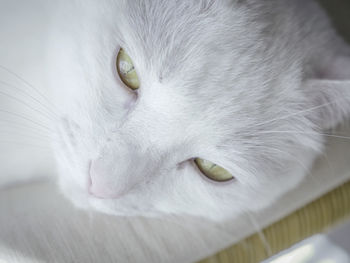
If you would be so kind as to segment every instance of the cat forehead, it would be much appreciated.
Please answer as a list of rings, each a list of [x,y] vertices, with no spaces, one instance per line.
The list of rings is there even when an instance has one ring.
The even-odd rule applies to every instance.
[[[209,77],[208,71],[217,79],[224,77],[227,71],[231,71],[231,76],[238,75],[251,60],[260,56],[257,51],[263,41],[261,33],[265,23],[259,23],[264,19],[263,10],[268,8],[268,4],[261,4],[257,7],[256,1],[221,0],[215,1],[204,0],[188,1],[135,0],[131,1],[119,0],[109,0],[99,1],[85,0],[62,4],[57,21],[54,25],[53,37],[57,30],[67,47],[62,57],[57,56],[58,60],[69,60],[70,64],[74,56],[79,63],[78,67],[84,65],[83,70],[89,73],[100,65],[99,69],[114,70],[118,47],[123,47],[131,57],[143,83],[146,77],[149,83],[157,79],[169,80],[172,84],[184,86],[192,84]],[[53,38],[53,42],[57,49],[62,49],[62,43]],[[62,13],[66,14],[68,18],[62,19]]]
[[[145,70],[156,66],[164,77],[169,73],[192,69],[195,72],[199,72],[195,65],[199,65],[208,61],[213,61],[215,56],[226,54],[230,51],[237,50],[236,46],[245,41],[243,32],[247,29],[242,25],[247,23],[246,18],[242,13],[243,6],[236,4],[232,1],[210,1],[206,0],[196,1],[159,1],[125,1],[121,5],[115,4],[115,10],[119,17],[115,22],[115,26],[118,30],[119,42],[130,54],[133,58],[140,60],[135,64],[144,64]]]
[[[239,20],[239,16],[235,15],[234,8],[225,1],[210,1],[206,0],[194,1],[159,1],[128,1],[122,5],[118,5],[115,7],[120,16],[121,20],[117,20],[119,30],[120,30],[125,41],[136,42],[139,46],[143,46],[146,52],[150,47],[154,48],[162,44],[162,48],[166,47],[171,47],[180,42],[184,45],[187,43],[197,43],[206,39],[210,35],[214,35],[226,31],[235,25],[234,19]]]
[[[88,30],[94,30],[101,35],[108,33],[112,35],[108,36],[122,46],[132,55],[140,57],[144,56],[148,60],[163,60],[167,57],[173,57],[176,52],[176,57],[185,57],[191,54],[195,57],[197,52],[200,52],[214,42],[221,44],[221,48],[228,46],[223,44],[231,42],[236,35],[240,35],[246,28],[242,25],[246,24],[243,10],[245,7],[235,1],[223,0],[215,1],[209,0],[187,1],[136,0],[130,1],[119,0],[115,1],[104,1],[97,3],[94,1],[89,1],[79,2],[75,7],[80,15],[75,16],[82,20]]]
[[[186,39],[190,39],[194,36],[198,37],[204,33],[209,31],[221,24],[222,26],[229,21],[225,20],[225,11],[223,1],[155,1],[128,1],[120,5],[116,4],[115,9],[118,12],[121,19],[118,23],[120,29],[125,35],[129,35],[125,31],[123,27],[129,31],[135,39],[139,39],[143,45],[147,45],[149,39],[156,40],[151,43],[151,47],[165,41],[170,44],[175,35],[179,38],[186,36]]]

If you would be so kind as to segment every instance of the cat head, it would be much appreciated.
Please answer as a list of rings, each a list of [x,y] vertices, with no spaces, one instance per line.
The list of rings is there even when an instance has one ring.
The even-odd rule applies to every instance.
[[[230,218],[240,212],[262,208],[297,184],[302,178],[322,146],[322,137],[317,134],[320,111],[304,111],[316,106],[325,97],[315,88],[306,89],[307,80],[317,77],[325,62],[334,61],[332,52],[326,53],[329,39],[334,34],[327,23],[323,42],[317,40],[319,32],[313,21],[309,22],[309,31],[298,30],[302,15],[296,4],[289,6],[287,0],[272,4],[259,1],[132,1],[116,0],[112,1],[68,1],[56,9],[49,49],[49,74],[53,97],[60,117],[54,125],[53,142],[60,172],[59,179],[61,189],[76,205],[118,215],[137,215],[188,214],[218,220]],[[134,78],[138,81],[136,90],[123,78],[122,65],[128,62]],[[312,2],[305,7],[315,12],[315,19],[326,19]],[[212,166],[221,167],[221,172],[210,176],[204,160]],[[226,173],[225,182],[214,181],[222,171]],[[324,51],[324,58],[316,57]],[[320,86],[311,81],[311,87]]]

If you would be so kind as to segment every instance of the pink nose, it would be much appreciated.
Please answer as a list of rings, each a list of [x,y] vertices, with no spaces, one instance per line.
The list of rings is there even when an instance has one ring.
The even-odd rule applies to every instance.
[[[109,178],[109,176],[108,172],[104,166],[103,163],[97,160],[98,161],[92,161],[90,165],[90,178],[89,193],[94,196],[98,198],[105,199],[113,199],[118,197],[119,195],[120,194],[114,192],[116,191],[112,189],[110,182],[107,181],[107,178]]]

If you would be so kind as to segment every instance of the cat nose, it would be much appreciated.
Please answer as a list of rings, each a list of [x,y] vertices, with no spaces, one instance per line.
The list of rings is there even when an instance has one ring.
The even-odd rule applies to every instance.
[[[95,161],[91,161],[90,166],[89,175],[90,177],[89,184],[88,188],[89,194],[95,197],[103,199],[115,199],[121,196],[122,194],[123,193],[118,193],[114,188],[113,190],[110,184],[106,179],[108,178],[109,172],[106,168],[101,161],[97,160]]]

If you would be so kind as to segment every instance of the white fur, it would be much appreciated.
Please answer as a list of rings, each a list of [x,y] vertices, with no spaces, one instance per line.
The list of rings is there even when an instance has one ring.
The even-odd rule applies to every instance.
[[[60,172],[59,182],[64,193],[77,205],[119,215],[136,215],[189,214],[217,220],[231,219],[241,213],[263,208],[297,185],[306,174],[317,154],[322,151],[324,138],[320,133],[342,121],[350,111],[350,64],[349,49],[335,33],[323,11],[311,0],[236,1],[232,0],[209,1],[114,0],[90,1],[65,1],[57,8],[53,23],[51,44],[48,49],[50,65],[49,74],[53,97],[62,119],[55,124],[54,147]],[[120,47],[124,48],[133,60],[141,85],[137,93],[130,92],[120,81],[115,68],[116,55]],[[195,157],[207,159],[227,169],[236,179],[228,183],[214,183],[205,178],[190,160]],[[101,172],[98,181],[102,181],[117,198],[99,199],[88,194],[90,161],[98,162]]]

